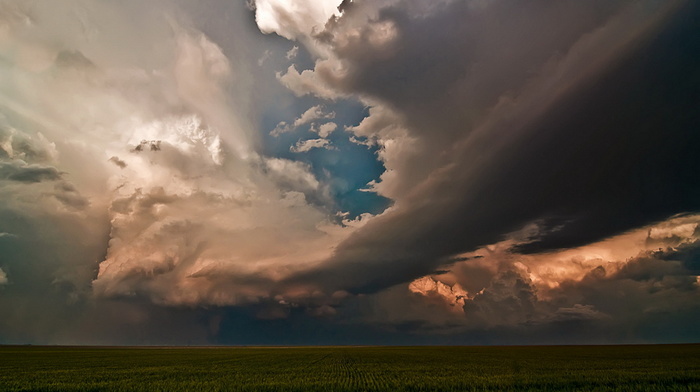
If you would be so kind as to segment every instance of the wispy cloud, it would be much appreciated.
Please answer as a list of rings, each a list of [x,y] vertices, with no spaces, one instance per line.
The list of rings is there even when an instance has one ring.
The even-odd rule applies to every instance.
[[[294,146],[290,147],[290,151],[298,153],[307,152],[315,148],[323,148],[327,149],[332,148],[330,145],[330,141],[327,139],[318,138],[320,139],[313,139],[298,141]]]
[[[302,125],[311,124],[318,120],[331,119],[335,118],[335,112],[325,112],[323,107],[321,105],[317,105],[310,108],[303,113],[291,123],[281,122],[269,133],[273,136],[278,136],[284,133],[293,132]]]

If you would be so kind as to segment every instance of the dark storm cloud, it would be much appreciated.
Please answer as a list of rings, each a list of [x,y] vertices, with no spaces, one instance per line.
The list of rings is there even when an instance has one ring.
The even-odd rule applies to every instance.
[[[338,246],[333,260],[316,271],[299,276],[298,280],[320,282],[322,286],[372,292],[430,272],[452,255],[503,239],[507,234],[533,222],[540,222],[540,234],[518,248],[522,253],[579,246],[680,213],[700,210],[700,155],[700,115],[698,111],[700,57],[695,49],[700,41],[695,33],[700,7],[695,3],[667,3],[658,13],[670,12],[671,17],[649,22],[653,16],[624,8],[622,3],[568,3],[540,1],[519,6],[506,1],[509,7],[487,9],[480,15],[461,2],[453,2],[421,20],[410,20],[422,29],[407,28],[409,18],[399,6],[380,12],[380,18],[390,18],[399,28],[397,51],[384,58],[374,57],[369,49],[361,55],[346,47],[338,47],[339,56],[351,59],[347,79],[330,80],[342,88],[375,96],[405,116],[411,134],[421,140],[423,151],[404,168],[406,193],[396,209],[376,219]],[[470,80],[469,72],[488,65],[484,80]],[[494,50],[496,59],[476,56],[489,39],[497,40],[482,51]],[[487,98],[474,103],[474,94],[485,91]],[[636,30],[637,34],[624,39],[618,34]],[[466,38],[466,43],[445,38],[454,35]],[[486,21],[503,23],[496,30]],[[392,69],[404,78],[390,78]],[[474,18],[484,23],[461,23]],[[542,39],[551,41],[539,47]]]
[[[89,200],[83,197],[80,193],[73,185],[67,182],[63,182],[58,184],[54,187],[54,191],[52,195],[65,206],[71,209],[76,210],[82,210],[89,206]]]
[[[351,302],[361,302],[366,309],[353,314],[348,302],[338,307],[350,321],[382,325],[416,335],[448,335],[458,342],[483,343],[494,339],[501,344],[508,342],[549,343],[672,342],[691,341],[698,338],[691,321],[700,307],[698,300],[700,289],[696,272],[684,262],[688,254],[699,247],[698,236],[691,236],[660,250],[645,250],[626,260],[590,259],[588,273],[571,279],[562,278],[550,280],[541,272],[571,268],[577,260],[562,260],[564,253],[554,254],[550,260],[542,260],[543,255],[493,254],[476,263],[487,269],[497,271],[485,280],[471,273],[458,279],[459,283],[468,286],[470,281],[482,281],[482,287],[470,288],[460,316],[435,291],[399,301],[391,295],[400,292],[402,285],[367,296],[354,297]],[[547,264],[542,269],[536,266],[543,261]],[[463,262],[464,267],[475,262]],[[423,301],[411,302],[418,297]],[[478,266],[471,265],[471,272]]]
[[[0,162],[0,180],[7,180],[25,183],[37,183],[45,181],[55,181],[61,179],[62,175],[55,167],[36,165],[28,165],[23,162]]]
[[[344,36],[345,21],[331,23],[328,30],[318,36],[319,40],[332,44],[338,58],[345,61],[346,69],[342,78],[329,79],[334,87],[349,93],[362,92],[385,100],[396,107],[417,109],[414,121],[419,120],[440,104],[456,98],[445,95],[456,83],[476,73],[480,79],[471,81],[470,91],[461,96],[463,108],[473,110],[472,105],[490,106],[506,91],[517,87],[536,74],[538,67],[554,55],[564,53],[584,34],[605,23],[607,19],[623,6],[622,2],[597,0],[581,4],[570,2],[540,1],[521,3],[509,1],[494,1],[482,8],[470,1],[439,1],[432,7],[419,5],[417,1],[401,1],[379,9],[378,15],[348,37]],[[378,44],[375,25],[393,32],[385,35],[396,35],[398,41]],[[361,16],[356,14],[371,3],[350,6],[345,18],[361,20]],[[442,113],[451,119],[468,117],[457,105]],[[445,133],[444,129],[434,133]]]
[[[534,318],[536,313],[537,301],[536,291],[530,281],[513,270],[506,270],[498,275],[485,290],[471,301],[466,302],[464,309],[466,316],[472,323],[512,325],[520,324]]]
[[[609,317],[609,316],[603,314],[598,311],[591,305],[584,305],[576,304],[571,307],[567,307],[559,308],[555,313],[554,321],[571,321],[590,320],[594,320],[602,318]]]
[[[34,342],[41,343],[56,342],[55,337],[80,328],[79,320],[87,320],[92,316],[86,315],[86,306],[91,296],[90,281],[96,273],[97,263],[103,256],[108,239],[108,221],[106,216],[79,216],[71,213],[57,214],[43,208],[40,203],[26,203],[5,199],[0,205],[0,232],[12,233],[0,239],[0,267],[6,273],[9,283],[4,285],[0,299],[0,343],[19,343]],[[81,336],[77,332],[74,342]]]
[[[127,163],[122,160],[116,156],[113,156],[108,160],[118,166],[119,168],[124,169],[126,166],[127,168]]]
[[[684,243],[674,248],[670,251],[667,249],[659,248],[659,252],[656,252],[656,257],[663,260],[676,260],[680,262],[684,268],[692,273],[700,275],[700,241],[697,241],[689,243]],[[700,238],[700,224],[694,234],[694,238]]]
[[[63,68],[90,69],[96,68],[95,66],[84,54],[79,51],[60,51],[57,55],[54,63],[56,67]]]
[[[697,338],[697,333],[692,330],[692,321],[700,307],[698,296],[700,289],[697,278],[697,272],[683,264],[683,260],[689,249],[698,249],[700,243],[696,239],[675,249],[670,248],[662,251],[647,251],[630,260],[621,270],[606,273],[592,273],[579,282],[569,281],[564,283],[552,293],[553,297],[549,302],[553,304],[559,303],[561,307],[554,315],[562,316],[562,309],[576,308],[578,312],[564,311],[571,320],[567,325],[558,325],[559,320],[553,318],[551,327],[563,329],[568,326],[580,316],[582,321],[594,328],[608,327],[608,339],[615,340],[659,341],[674,342]],[[586,305],[573,305],[573,302]]]
[[[70,3],[38,3],[30,7],[41,17],[0,43],[0,343],[63,343],[64,344],[515,344],[697,341],[699,233],[647,237],[647,250],[618,264],[608,259],[592,266],[570,259],[552,265],[581,273],[539,279],[517,258],[533,260],[536,256],[504,252],[504,258],[462,254],[506,238],[524,254],[585,244],[683,212],[698,211],[700,58],[695,23],[700,5],[688,1],[342,1],[344,15],[309,37],[308,1],[282,26],[302,49],[295,59],[284,55],[293,43],[255,31],[253,14],[227,0],[159,2],[83,2],[80,13]],[[292,104],[292,92],[280,93],[309,56],[318,56],[314,77],[297,85],[333,98],[359,98],[370,114],[365,124],[347,128],[353,139],[378,150],[379,167],[387,168],[376,191],[397,203],[382,215],[353,220],[329,216],[314,205],[332,205],[325,181],[309,165],[289,156],[265,156],[264,135],[280,121],[276,116],[270,127],[250,125],[265,112],[288,111],[290,128],[334,117],[333,145],[344,135],[343,125],[356,124],[338,102],[304,120],[304,110],[322,107],[316,98],[306,97]],[[406,283],[428,273],[453,277],[426,295],[409,291]],[[361,183],[377,172],[340,148]]]

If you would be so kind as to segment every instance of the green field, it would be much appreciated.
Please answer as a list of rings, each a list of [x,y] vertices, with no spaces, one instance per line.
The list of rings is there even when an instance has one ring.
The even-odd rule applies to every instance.
[[[0,391],[335,391],[507,391],[511,390],[622,391],[700,391],[700,345],[653,345],[643,346],[440,347],[385,347],[157,348],[57,347],[0,346]]]

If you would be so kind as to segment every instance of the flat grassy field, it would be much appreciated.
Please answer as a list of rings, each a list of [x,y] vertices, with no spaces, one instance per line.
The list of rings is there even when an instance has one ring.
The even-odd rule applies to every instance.
[[[523,391],[532,390],[557,391],[700,391],[700,345],[605,346],[440,347],[271,347],[161,348],[0,346],[0,391],[337,391]]]

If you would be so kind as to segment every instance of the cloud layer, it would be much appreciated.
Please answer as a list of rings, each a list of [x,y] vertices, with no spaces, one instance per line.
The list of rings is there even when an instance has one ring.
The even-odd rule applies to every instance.
[[[696,341],[690,322],[699,309],[698,214],[700,210],[698,84],[695,23],[700,7],[688,1],[595,1],[576,3],[544,0],[522,3],[507,1],[280,1],[257,0],[246,5],[217,0],[202,2],[110,3],[68,0],[47,4],[0,1],[0,313],[0,342],[105,343],[447,343]],[[339,195],[355,194],[352,214],[344,208]]]
[[[366,120],[352,131],[385,147],[380,154],[388,170],[373,189],[395,201],[395,207],[340,245],[328,268],[309,278],[318,281],[339,281],[371,290],[398,283],[411,274],[437,267],[451,255],[493,242],[532,223],[541,227],[530,242],[519,245],[520,250],[531,252],[580,245],[665,218],[675,213],[697,210],[698,188],[692,172],[698,165],[690,148],[697,145],[696,116],[674,116],[675,111],[692,113],[692,95],[698,86],[678,80],[696,60],[683,49],[668,45],[691,30],[688,19],[677,14],[679,5],[674,3],[657,8],[623,3],[572,6],[544,2],[518,6],[497,2],[478,8],[466,2],[450,2],[426,11],[418,21],[409,7],[390,6],[377,11],[357,4],[357,12],[366,12],[366,23],[358,27],[341,17],[323,37],[337,55],[317,62],[313,73],[338,90],[366,95],[369,101],[380,101]],[[391,24],[393,52],[371,41],[378,24]],[[552,20],[551,14],[587,15],[574,25]],[[440,46],[440,33],[418,38],[426,29],[465,39]],[[495,35],[492,18],[514,27]],[[498,40],[482,50],[476,37]],[[673,17],[677,27],[660,33],[659,29]],[[465,24],[448,21],[476,19],[467,35]],[[538,36],[544,25],[558,33]],[[417,67],[415,63],[430,58],[429,66]],[[383,57],[367,55],[375,46]],[[500,53],[501,48],[521,48],[521,52],[510,50]]]

